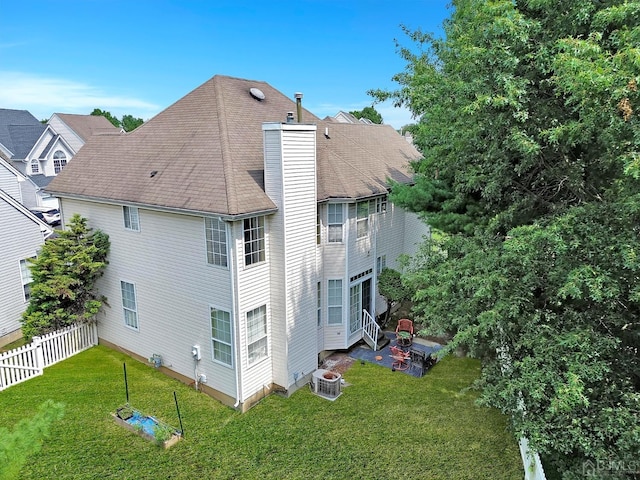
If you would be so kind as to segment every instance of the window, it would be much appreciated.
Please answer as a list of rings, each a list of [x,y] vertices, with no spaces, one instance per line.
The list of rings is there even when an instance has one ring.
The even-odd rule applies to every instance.
[[[39,174],[40,170],[40,165],[38,160],[34,158],[35,159],[32,159],[30,163],[31,167],[31,173],[34,174]]]
[[[210,312],[211,320],[212,341],[213,349],[213,359],[230,366],[232,365],[232,345],[231,326],[230,313],[226,311],[213,308],[212,307]]]
[[[124,225],[126,229],[134,231],[140,231],[139,215],[138,208],[134,207],[123,206]]]
[[[321,325],[322,302],[322,282],[317,282],[317,326],[320,327]]]
[[[350,292],[350,312],[349,325],[350,333],[354,333],[360,328],[361,324],[362,313],[361,300],[361,290],[362,284],[358,284],[351,287]]]
[[[375,209],[376,213],[385,213],[387,210],[387,197],[386,195],[381,197],[376,198],[375,206],[376,210]]]
[[[369,231],[369,201],[361,201],[363,202],[358,202],[356,206],[357,210],[357,238],[362,238],[367,236]]]
[[[54,170],[55,174],[58,174],[64,167],[67,163],[67,159],[65,154],[61,150],[57,150],[54,154],[53,156]]]
[[[333,325],[342,324],[342,280],[328,280],[328,324]]]
[[[125,325],[134,329],[138,330],[138,322],[137,307],[135,285],[121,280],[121,285],[122,301]]]
[[[382,255],[382,256],[377,257],[377,261],[376,270],[377,274],[379,275],[386,266],[386,255]]]
[[[207,261],[209,264],[227,267],[227,251],[226,228],[225,222],[216,218],[205,218],[205,227],[206,245]]]
[[[318,211],[317,210],[316,223],[316,244],[319,245],[321,244],[321,224],[320,215]]]
[[[249,364],[252,364],[268,356],[267,341],[267,329],[266,306],[264,305],[246,313],[247,326],[247,332],[248,356]]]
[[[30,299],[30,285],[32,282],[32,278],[31,271],[29,267],[28,259],[20,259],[20,270],[23,289],[24,299],[27,303]]]
[[[331,243],[341,243],[343,240],[343,204],[328,204],[328,241]]]
[[[264,216],[248,218],[244,220],[244,248],[245,264],[246,266],[265,261],[265,249]]]

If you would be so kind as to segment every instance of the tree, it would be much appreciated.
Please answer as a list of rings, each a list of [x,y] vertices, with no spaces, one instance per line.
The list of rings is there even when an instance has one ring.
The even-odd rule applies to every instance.
[[[389,268],[383,268],[378,277],[378,290],[381,295],[385,297],[387,303],[387,307],[384,319],[383,324],[387,324],[393,304],[407,300],[410,298],[410,294],[407,288],[403,285],[401,273],[399,271]]]
[[[109,120],[115,127],[124,129],[127,133],[133,130],[144,123],[144,119],[135,117],[131,115],[123,115],[122,119],[120,120],[109,112],[96,108],[91,113],[91,115],[98,116],[103,116]]]
[[[133,131],[136,128],[144,123],[143,119],[134,117],[131,115],[123,115],[121,123],[123,129],[127,132]]]
[[[353,111],[349,112],[357,118],[359,119],[364,118],[368,119],[372,122],[376,124],[383,124],[383,119],[380,113],[372,106],[368,106],[359,111]]]
[[[22,420],[17,424],[12,432],[0,426],[0,478],[7,480],[19,478],[20,469],[26,462],[30,456],[38,452],[42,446],[44,439],[49,436],[51,425],[62,418],[64,414],[64,405],[48,400],[39,406],[38,411],[32,418]]]
[[[638,123],[640,64],[637,47],[640,40],[640,1],[545,0],[457,0],[442,39],[419,31],[406,31],[418,49],[399,48],[408,68],[395,76],[399,90],[370,92],[379,100],[389,99],[410,109],[419,122],[413,139],[425,157],[414,163],[415,183],[411,186],[394,185],[391,200],[425,215],[431,226],[448,234],[431,241],[403,280],[412,287],[416,314],[429,324],[429,332],[454,334],[449,350],[464,346],[483,360],[482,401],[512,416],[515,436],[524,436],[567,478],[580,478],[586,461],[599,465],[624,465],[628,468],[603,468],[599,478],[626,478],[640,448],[640,377],[636,365],[640,347],[639,226],[640,129]]]
[[[109,249],[108,236],[100,231],[93,232],[87,226],[87,220],[76,214],[71,218],[68,230],[60,231],[58,237],[46,241],[39,255],[31,264],[32,281],[30,302],[22,320],[22,333],[28,341],[35,335],[40,335],[74,323],[91,320],[99,310],[104,299],[99,296],[95,290],[95,282],[103,274]]]

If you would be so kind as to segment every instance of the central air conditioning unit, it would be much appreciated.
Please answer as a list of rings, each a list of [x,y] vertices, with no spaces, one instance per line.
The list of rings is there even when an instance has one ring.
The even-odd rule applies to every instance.
[[[342,377],[338,373],[322,369],[317,369],[312,376],[312,386],[314,393],[322,397],[330,400],[334,400],[340,396],[341,392]]]

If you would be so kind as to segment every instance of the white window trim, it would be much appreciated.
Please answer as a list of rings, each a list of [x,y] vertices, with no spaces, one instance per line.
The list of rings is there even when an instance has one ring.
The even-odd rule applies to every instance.
[[[242,221],[243,243],[243,251],[244,267],[250,267],[264,263],[266,260],[266,220],[265,216],[257,216],[245,219]],[[256,232],[259,234],[254,239],[252,235],[248,241],[246,237],[248,232]],[[253,259],[257,254],[258,260],[247,262],[247,258]],[[245,222],[250,221],[250,227],[248,230],[245,226]],[[254,221],[257,222],[257,226],[252,225]],[[257,245],[258,247],[255,251],[254,248]],[[250,250],[247,249],[249,245]]]
[[[344,203],[328,203],[327,206],[327,243],[335,243],[339,244],[344,243],[344,224],[345,222]],[[340,222],[331,222],[330,210],[332,207],[335,208],[340,207]],[[332,240],[331,227],[337,227],[338,225],[340,228],[340,240]],[[338,230],[337,228],[334,230]]]
[[[135,283],[127,280],[120,279],[120,292],[122,309],[123,319],[124,326],[129,329],[135,331],[139,331],[140,327],[139,308],[137,297],[137,288]],[[133,286],[134,301],[135,305],[135,310],[125,306],[124,302],[124,298],[122,284],[125,283]],[[136,326],[129,325],[127,322],[126,310],[135,313],[135,318]]]
[[[211,355],[212,361],[224,366],[233,368],[234,364],[234,344],[233,339],[234,335],[233,328],[233,321],[231,312],[225,309],[217,307],[214,305],[209,305],[210,330],[211,332]],[[227,313],[229,316],[229,321],[230,337],[229,342],[213,336],[213,312],[214,310]],[[215,345],[216,342],[230,347],[230,363],[227,363],[215,357],[216,350]]]
[[[228,269],[229,265],[228,230],[227,223],[216,217],[204,217],[205,241],[205,251],[207,264],[217,267]],[[213,240],[213,232],[223,232],[224,238],[224,242]],[[217,252],[215,247],[218,245],[222,245],[224,249],[224,253]],[[213,229],[214,221],[217,223],[218,228],[222,224],[222,229]],[[224,262],[217,263],[216,261],[217,256],[224,260]],[[211,240],[209,239],[208,234],[209,231],[212,231]],[[211,224],[211,228],[209,227],[209,223]]]
[[[327,308],[328,312],[327,319],[327,324],[333,326],[338,325],[342,325],[344,321],[343,317],[344,315],[344,300],[343,302],[344,296],[344,283],[342,279],[327,279]],[[330,286],[331,282],[340,282],[340,304],[332,304],[330,295],[332,290]],[[331,310],[340,308],[340,322],[331,322]]]
[[[28,303],[30,300],[30,287],[29,290],[29,298],[27,298],[27,291],[26,287],[30,286],[33,281],[29,265],[28,258],[36,258],[34,257],[28,257],[19,260],[19,268],[21,280],[24,303]],[[26,271],[23,268],[23,263],[25,266]],[[24,277],[26,273],[27,278]]]
[[[317,326],[319,329],[322,325],[322,289],[322,282],[318,280],[317,285]]]
[[[371,211],[371,202],[369,200],[356,202],[356,210],[355,214],[356,218],[356,238],[359,239],[368,238],[370,230],[369,218]],[[366,205],[367,212],[366,216],[360,217],[360,207]],[[363,231],[365,233],[361,233],[361,226]]]
[[[38,159],[35,158],[31,160],[30,165],[30,173],[31,175],[40,174],[40,163]]]
[[[61,150],[56,150],[53,155],[53,160],[54,172],[56,175],[59,174],[66,165],[68,161],[66,153]],[[63,156],[57,156],[59,152]]]
[[[254,366],[269,358],[268,323],[268,313],[266,304],[265,304],[245,312],[246,342],[247,361],[249,366]],[[249,315],[262,309],[264,309],[264,332],[260,337],[251,339],[249,337]],[[250,347],[263,340],[264,342],[265,355],[253,360],[250,351]]]
[[[125,230],[137,232],[140,232],[140,221],[139,208],[126,205],[122,205],[123,219],[123,223]],[[133,222],[131,212],[135,212],[136,223]],[[129,226],[126,225],[128,220]]]

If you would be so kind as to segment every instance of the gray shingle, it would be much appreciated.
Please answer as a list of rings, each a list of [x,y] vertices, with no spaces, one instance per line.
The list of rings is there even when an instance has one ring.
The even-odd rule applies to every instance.
[[[72,195],[195,211],[234,215],[263,211],[276,208],[264,191],[263,178],[264,170],[262,122],[285,122],[287,112],[296,111],[296,103],[265,82],[222,76],[215,76],[129,134],[117,136],[93,136],[66,167],[50,184],[48,190],[61,196]],[[303,108],[303,122],[317,124],[318,200],[336,197],[360,198],[385,192],[388,178],[408,183],[408,162],[419,157],[419,153],[389,126],[324,122],[307,110]],[[264,100],[258,101],[249,94],[250,88],[258,88],[265,94]],[[330,129],[329,139],[324,136],[325,127]]]

